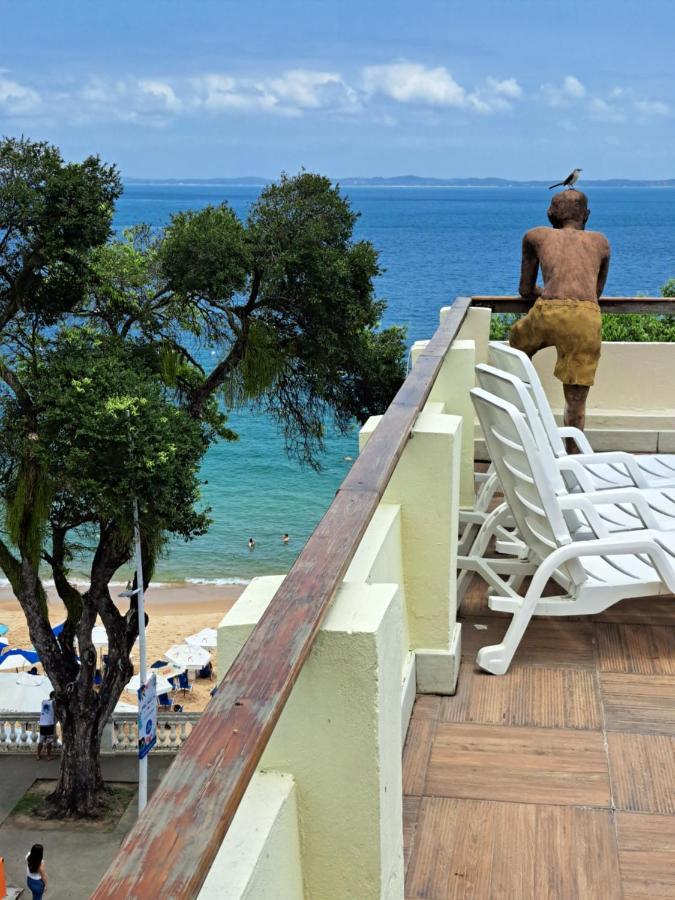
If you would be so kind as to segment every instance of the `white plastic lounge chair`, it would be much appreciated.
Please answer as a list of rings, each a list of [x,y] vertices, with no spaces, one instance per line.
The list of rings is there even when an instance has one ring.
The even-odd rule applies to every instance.
[[[512,404],[524,416],[531,433],[549,482],[557,495],[561,496],[573,490],[591,494],[597,490],[597,479],[592,476],[596,454],[555,456],[529,390],[523,381],[508,372],[481,364],[476,367],[477,383],[486,391]],[[636,512],[627,507],[623,500],[631,504],[630,497],[639,497],[638,503],[645,501],[652,511],[651,526],[664,530],[675,530],[675,487],[640,487],[637,491],[633,485],[637,482],[644,484],[645,479],[633,455],[618,451],[601,455],[610,459],[612,465],[621,466],[626,473],[626,477],[634,479],[626,488],[603,485],[603,503],[598,512],[610,531],[624,530],[645,527]],[[611,506],[610,491],[612,497],[616,497],[616,506]],[[571,528],[572,523],[567,516]]]
[[[574,440],[584,459],[576,458],[589,470],[596,490],[633,484],[639,487],[654,487],[675,486],[675,454],[636,455],[622,454],[623,460],[615,461],[616,453],[594,453],[591,445],[583,432],[572,426],[559,427],[555,420],[537,372],[530,358],[525,353],[500,342],[489,342],[489,360],[493,366],[518,377],[528,386],[541,422],[555,455],[560,458],[568,456],[563,439],[568,438]],[[637,464],[630,473],[626,471],[625,457],[630,457]],[[592,453],[594,460],[588,458]]]
[[[477,387],[470,393],[511,514],[527,550],[527,559],[490,559],[475,555],[458,558],[460,570],[478,572],[495,592],[488,600],[491,609],[513,613],[513,618],[501,643],[480,649],[477,659],[479,667],[495,674],[505,674],[532,615],[574,615],[598,613],[625,598],[645,597],[675,592],[675,533],[649,528],[612,534],[595,511],[595,505],[611,499],[606,493],[556,495],[524,417],[515,406]],[[565,517],[565,513],[582,514],[593,533],[579,540],[572,534]],[[560,596],[542,597],[543,591],[550,578],[562,588]],[[524,597],[518,594],[513,583],[530,574],[532,579]],[[640,514],[650,521],[649,507],[640,508],[639,491],[630,491]]]
[[[559,427],[554,418],[536,370],[527,355],[501,342],[489,342],[489,356],[494,367],[511,374],[524,382],[532,398],[542,431],[547,437],[553,453],[560,459],[573,459],[587,471],[588,479],[582,479],[579,468],[571,467],[562,474],[570,490],[601,490],[632,486],[660,488],[675,487],[675,454],[635,455],[619,451],[595,453],[583,432],[573,427]],[[457,552],[467,554],[476,538],[479,527],[484,520],[497,488],[493,465],[480,481],[474,509],[460,511],[460,534]],[[572,438],[581,450],[581,454],[567,454],[564,438]]]
[[[557,496],[562,497],[569,493],[569,484],[588,495],[586,502],[580,503],[575,511],[565,511],[564,516],[575,541],[594,537],[585,510],[599,518],[609,533],[647,528],[669,531],[675,530],[675,488],[653,489],[638,489],[631,487],[611,489],[606,486],[597,499],[599,503],[593,504],[595,481],[577,455],[555,458],[528,388],[518,377],[490,366],[477,365],[476,370],[477,383],[486,391],[513,405],[523,416],[529,428],[548,482]],[[482,556],[494,536],[498,552],[509,555],[527,557],[528,549],[520,538],[507,505],[501,505],[491,515],[477,507],[472,513],[470,521],[475,524],[471,541],[464,539],[458,550],[458,556]],[[610,456],[616,463],[624,465],[628,473],[640,480],[634,458],[628,454],[617,453]],[[494,472],[494,485],[486,484],[479,498],[486,505],[498,488],[498,478]],[[470,580],[469,572],[460,572],[457,589],[460,605]],[[519,584],[513,576],[511,585]]]

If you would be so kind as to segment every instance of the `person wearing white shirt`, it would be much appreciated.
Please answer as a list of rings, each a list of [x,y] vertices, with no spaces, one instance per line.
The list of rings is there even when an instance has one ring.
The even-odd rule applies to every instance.
[[[42,749],[44,743],[47,747],[47,761],[50,761],[52,757],[51,753],[55,732],[55,716],[54,691],[52,691],[48,699],[43,700],[41,704],[39,723],[39,735],[37,753],[38,760],[42,758]]]

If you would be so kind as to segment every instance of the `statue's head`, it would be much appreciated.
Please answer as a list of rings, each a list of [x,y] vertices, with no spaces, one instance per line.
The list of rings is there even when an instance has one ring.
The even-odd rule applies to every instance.
[[[554,228],[572,227],[580,229],[584,228],[590,214],[586,195],[582,192],[568,189],[561,191],[553,196],[548,212],[548,218]]]

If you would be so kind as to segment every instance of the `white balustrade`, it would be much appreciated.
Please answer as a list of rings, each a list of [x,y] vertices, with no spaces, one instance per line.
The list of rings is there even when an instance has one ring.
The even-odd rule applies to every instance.
[[[0,713],[0,753],[5,752],[16,753],[36,751],[39,733],[39,718],[38,714],[24,715],[20,718],[15,714]],[[199,719],[199,712],[159,714],[156,751],[175,754],[191,732],[193,724]],[[138,732],[136,715],[132,713],[117,714],[112,721],[112,753],[136,753],[138,746]],[[56,732],[56,745],[61,746],[60,728],[57,723]]]

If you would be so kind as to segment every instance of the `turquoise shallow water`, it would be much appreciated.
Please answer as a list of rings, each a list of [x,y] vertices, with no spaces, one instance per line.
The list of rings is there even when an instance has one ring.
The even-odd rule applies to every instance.
[[[458,188],[359,188],[347,190],[354,206],[361,214],[356,233],[371,240],[380,251],[386,273],[379,279],[378,292],[389,301],[385,322],[407,324],[410,341],[430,337],[436,327],[439,308],[460,294],[515,293],[518,284],[520,239],[525,229],[544,223],[550,193],[539,188],[462,189]],[[286,571],[327,507],[356,452],[357,434],[329,436],[321,474],[303,469],[287,459],[274,424],[263,416],[241,411],[231,416],[231,425],[240,434],[240,441],[211,448],[203,464],[204,500],[213,510],[214,523],[208,534],[188,544],[173,542],[155,574],[158,581],[204,580],[225,581],[246,580],[257,574]],[[607,294],[654,294],[675,271],[675,194],[672,190],[639,188],[589,190],[592,213],[589,226],[606,232],[612,245],[613,255]],[[227,200],[242,216],[259,191],[250,187],[128,185],[118,205],[115,224],[120,229],[142,221],[158,227],[166,223],[172,212]],[[253,553],[246,546],[250,535],[257,541]],[[287,546],[280,539],[285,531],[292,537]]]

